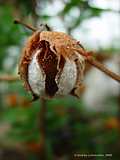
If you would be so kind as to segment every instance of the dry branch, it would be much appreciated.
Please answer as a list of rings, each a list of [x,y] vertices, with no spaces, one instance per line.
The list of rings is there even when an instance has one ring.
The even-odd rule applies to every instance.
[[[0,75],[0,83],[1,81],[5,81],[12,82],[20,80],[19,79],[19,77],[18,76],[6,75]]]
[[[87,59],[88,63],[89,63],[100,70],[113,79],[119,82],[120,84],[120,75],[117,74],[113,72],[107,68],[101,63],[95,60],[95,59],[91,57]]]
[[[87,62],[92,65],[98,69],[103,72],[111,78],[115,80],[120,83],[120,75],[117,74],[111,71],[110,69],[106,68],[106,66],[103,66],[105,65],[96,60],[93,56],[88,54],[88,52],[84,51],[85,50],[73,48],[73,50],[75,50],[81,54],[81,55],[85,56]]]
[[[14,23],[17,24],[21,24],[27,28],[35,32],[37,29],[33,27],[30,25],[24,23],[19,20],[14,20]]]

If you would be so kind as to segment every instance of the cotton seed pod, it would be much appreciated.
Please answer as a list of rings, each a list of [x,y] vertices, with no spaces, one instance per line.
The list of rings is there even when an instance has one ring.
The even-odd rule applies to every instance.
[[[51,98],[71,94],[78,97],[80,96],[80,90],[83,78],[83,74],[85,65],[85,60],[83,56],[81,54],[71,48],[80,48],[83,50],[76,40],[75,40],[68,35],[64,33],[60,32],[48,31],[39,31],[39,30],[33,33],[33,34],[28,40],[27,44],[26,44],[21,57],[19,65],[19,73],[21,78],[24,82],[25,88],[32,93],[34,99],[37,97]]]

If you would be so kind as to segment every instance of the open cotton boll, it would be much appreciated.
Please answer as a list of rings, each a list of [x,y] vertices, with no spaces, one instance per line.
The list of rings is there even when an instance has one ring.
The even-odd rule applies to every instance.
[[[33,97],[37,98],[42,97],[47,98],[51,98],[71,94],[71,95],[79,97],[80,93],[80,89],[79,88],[82,83],[83,78],[83,74],[85,66],[85,60],[83,56],[79,54],[76,50],[74,52],[73,48],[78,49],[84,50],[78,43],[78,42],[68,35],[64,33],[60,32],[45,31],[39,32],[41,31],[36,31],[29,39],[26,45],[20,60],[19,68],[19,72],[20,76],[24,83],[26,89],[32,93]]]

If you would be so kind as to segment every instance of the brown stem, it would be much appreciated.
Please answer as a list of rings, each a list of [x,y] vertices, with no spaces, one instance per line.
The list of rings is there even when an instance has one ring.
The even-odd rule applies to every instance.
[[[87,60],[90,64],[94,66],[100,70],[113,79],[119,82],[120,84],[120,76],[117,74],[108,69],[101,63],[94,59],[95,58],[89,57],[91,58],[87,58]]]
[[[91,56],[87,56],[88,54],[89,53],[84,50],[80,48],[81,49],[73,48],[72,49],[78,52],[85,57],[87,62],[100,70],[113,79],[120,83],[120,75],[117,74],[108,69],[101,63],[96,60]]]
[[[14,20],[15,25],[16,24],[20,24],[33,31],[34,33],[37,29],[33,27],[32,26],[20,21],[21,20]]]
[[[19,79],[19,77],[18,76],[6,75],[1,75],[0,78],[0,83],[1,81],[5,81],[12,82],[20,80]]]

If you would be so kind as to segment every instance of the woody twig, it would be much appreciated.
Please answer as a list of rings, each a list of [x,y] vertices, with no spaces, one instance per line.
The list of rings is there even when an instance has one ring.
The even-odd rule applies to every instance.
[[[19,21],[21,20],[14,20],[14,24],[20,24],[33,31],[34,33],[37,29],[31,26],[32,25],[24,24],[26,23]]]
[[[103,66],[105,65],[96,60],[93,56],[88,54],[88,52],[84,51],[86,50],[75,48],[72,49],[75,50],[85,57],[87,62],[95,67],[103,72],[111,78],[115,80],[120,83],[120,75],[117,74],[111,71],[110,69],[106,68],[106,66]]]
[[[11,82],[18,81],[19,79],[19,77],[18,76],[6,75],[0,75],[0,82],[4,81]]]

